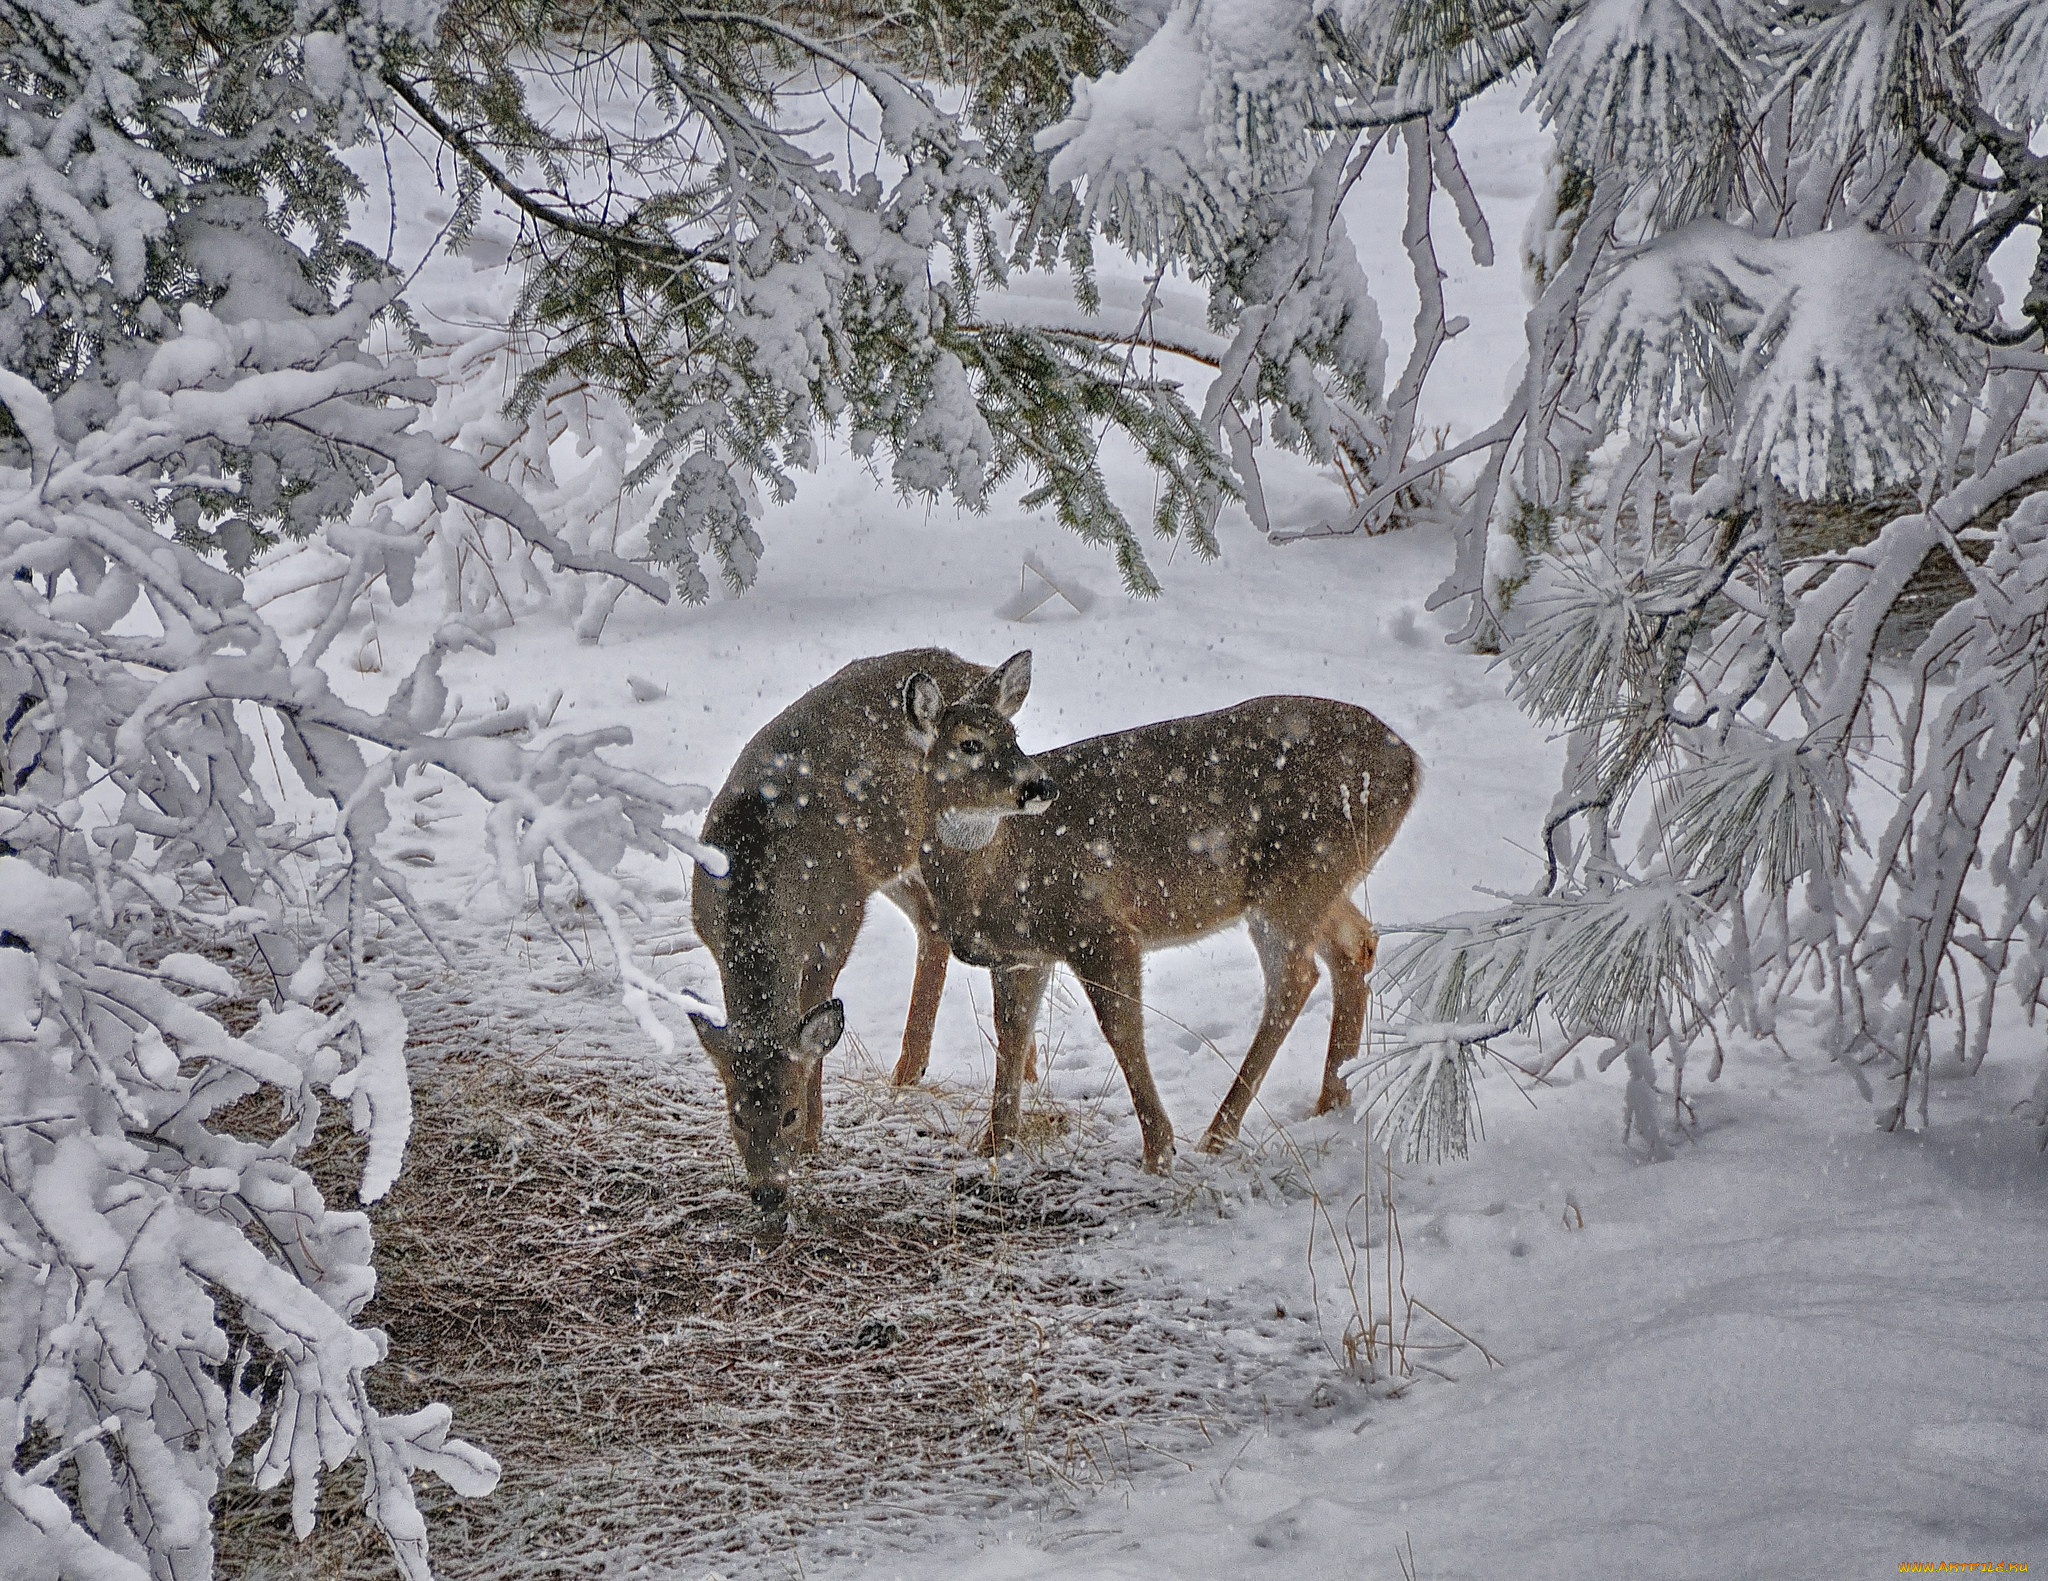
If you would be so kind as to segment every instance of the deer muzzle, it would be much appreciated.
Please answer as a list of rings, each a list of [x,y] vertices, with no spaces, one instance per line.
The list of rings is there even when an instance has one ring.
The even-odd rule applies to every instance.
[[[1051,780],[1041,775],[1018,785],[1018,812],[1029,815],[1044,813],[1057,797],[1057,788]]]

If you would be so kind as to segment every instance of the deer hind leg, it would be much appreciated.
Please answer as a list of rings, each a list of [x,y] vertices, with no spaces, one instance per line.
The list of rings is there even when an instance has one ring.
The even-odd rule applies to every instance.
[[[1316,951],[1330,968],[1333,994],[1332,1027],[1322,1087],[1314,1113],[1320,1115],[1351,1104],[1350,1088],[1340,1077],[1341,1069],[1358,1057],[1370,994],[1366,979],[1376,963],[1377,934],[1372,925],[1348,898],[1340,898],[1326,915]]]
[[[1173,1128],[1150,1072],[1144,1042],[1142,992],[1142,950],[1134,938],[1118,938],[1089,951],[1078,952],[1068,961],[1088,996],[1100,1026],[1124,1074],[1144,1140],[1144,1168],[1153,1174],[1170,1170],[1174,1147]]]
[[[1034,1028],[1051,971],[1050,963],[995,968],[991,973],[997,1034],[996,1078],[989,1130],[984,1140],[985,1151],[998,1155],[1016,1141],[1021,1115],[1021,1090]]]
[[[1211,1123],[1202,1143],[1203,1151],[1217,1151],[1237,1137],[1243,1119],[1287,1033],[1291,1030],[1316,982],[1317,972],[1312,949],[1293,933],[1269,919],[1254,916],[1250,926],[1266,980],[1266,1002],[1261,1024],[1230,1088]]]
[[[904,1029],[900,1056],[891,1077],[894,1086],[914,1085],[924,1077],[929,1061],[935,1020],[944,987],[950,955],[948,943],[938,929],[935,905],[918,875],[913,870],[881,891],[911,920],[917,934],[917,959],[909,1009]]]

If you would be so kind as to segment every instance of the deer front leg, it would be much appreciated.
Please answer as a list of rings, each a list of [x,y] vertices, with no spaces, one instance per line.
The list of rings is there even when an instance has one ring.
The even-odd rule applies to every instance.
[[[934,1025],[946,977],[950,955],[948,942],[938,929],[936,908],[919,874],[913,869],[881,891],[911,920],[917,936],[917,959],[910,1003],[903,1034],[900,1057],[891,1076],[895,1086],[913,1085],[922,1079],[928,1067]]]
[[[997,1037],[996,1081],[989,1128],[985,1140],[985,1151],[997,1156],[1015,1143],[1021,1116],[1021,1089],[1032,1044],[1032,1035],[1051,969],[1049,963],[996,968],[991,972]]]
[[[946,940],[935,932],[921,927],[919,931],[916,969],[900,1056],[891,1077],[895,1086],[913,1085],[923,1078],[929,1062],[935,1020],[945,981],[950,954]]]
[[[1170,1171],[1174,1148],[1173,1128],[1151,1076],[1144,1043],[1142,1012],[1142,951],[1136,939],[1123,936],[1069,960],[1088,995],[1099,1024],[1125,1076],[1143,1136],[1145,1170],[1154,1174]]]

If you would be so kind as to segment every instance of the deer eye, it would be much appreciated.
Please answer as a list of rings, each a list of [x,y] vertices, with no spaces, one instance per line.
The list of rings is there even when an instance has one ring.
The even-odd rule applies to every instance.
[[[973,757],[982,755],[986,750],[984,742],[977,738],[969,738],[962,741],[959,745],[959,750],[964,756]]]
[[[797,1110],[793,1107],[784,1114],[782,1121],[782,1126],[787,1127],[795,1123],[797,1116]]]

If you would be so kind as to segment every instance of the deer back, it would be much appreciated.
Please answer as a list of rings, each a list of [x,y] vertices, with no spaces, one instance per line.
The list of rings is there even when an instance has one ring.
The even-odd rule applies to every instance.
[[[1147,947],[1198,937],[1253,911],[1312,924],[1372,866],[1392,839],[1420,787],[1420,766],[1412,750],[1371,713],[1354,705],[1313,697],[1273,696],[1036,753],[1033,760],[1058,793],[1045,816],[1003,819],[996,837],[978,851],[948,848],[933,830],[921,867],[957,955],[975,964],[1064,957],[1106,930],[1135,934]]]

